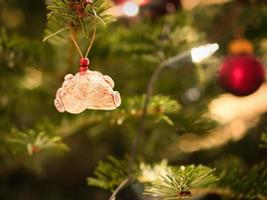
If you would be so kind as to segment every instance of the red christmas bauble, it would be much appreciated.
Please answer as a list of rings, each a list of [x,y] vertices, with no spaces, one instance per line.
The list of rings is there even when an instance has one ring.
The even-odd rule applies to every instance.
[[[141,6],[145,5],[151,2],[149,1],[151,0],[133,0],[134,2]],[[116,4],[122,4],[128,1],[132,1],[130,0],[114,0]]]
[[[220,68],[219,75],[219,79],[220,83],[225,90],[235,95],[240,96],[245,96],[251,94],[257,90],[265,80],[265,74],[263,66],[254,56],[250,55],[234,55],[226,58],[223,62]]]

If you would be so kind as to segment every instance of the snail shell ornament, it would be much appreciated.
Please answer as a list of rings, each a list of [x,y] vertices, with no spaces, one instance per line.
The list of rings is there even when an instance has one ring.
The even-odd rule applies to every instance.
[[[57,89],[56,96],[54,102],[56,109],[60,112],[68,112],[73,114],[77,114],[82,112],[87,109],[102,110],[111,110],[115,109],[120,106],[121,100],[119,92],[113,91],[114,83],[111,77],[101,74],[100,72],[88,70],[89,62],[88,58],[82,58],[80,61],[80,68],[79,72],[75,75],[69,74],[65,76],[64,81],[61,88]]]

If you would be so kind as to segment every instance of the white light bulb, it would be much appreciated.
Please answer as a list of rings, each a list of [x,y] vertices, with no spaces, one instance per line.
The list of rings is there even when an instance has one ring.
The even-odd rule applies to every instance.
[[[139,8],[138,4],[134,3],[136,2],[129,1],[125,3],[124,3],[122,7],[122,9],[125,15],[131,17],[136,16],[139,12]]]
[[[215,53],[219,48],[219,45],[216,43],[212,43],[214,44],[207,44],[199,47],[193,48],[191,50],[191,54],[192,60],[194,63],[198,63],[201,62],[201,61]]]

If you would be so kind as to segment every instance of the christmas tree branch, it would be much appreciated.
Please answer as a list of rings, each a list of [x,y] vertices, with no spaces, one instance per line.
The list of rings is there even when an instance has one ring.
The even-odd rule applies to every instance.
[[[106,10],[110,7],[107,6],[106,0],[102,0],[86,1],[85,0],[79,1],[54,0],[52,0],[46,8],[50,11],[47,16],[48,19],[46,31],[45,31],[47,36],[43,39],[43,41],[47,40],[53,37],[63,39],[67,39],[67,35],[60,34],[65,30],[69,28],[70,23],[75,30],[81,30],[86,38],[88,38],[89,26],[92,22],[94,23],[98,22],[104,25],[111,20],[111,16],[106,14]]]
[[[129,165],[129,172],[130,174],[132,169],[131,169],[133,164],[135,161],[136,154],[140,138],[144,131],[145,121],[147,114],[147,109],[151,98],[153,94],[153,89],[154,91],[155,84],[159,77],[162,71],[167,67],[173,66],[175,64],[188,57],[190,54],[186,51],[168,59],[160,64],[158,66],[154,71],[150,79],[149,80],[147,87],[145,99],[142,111],[142,114],[137,133],[135,137],[134,141],[132,145],[131,153],[131,157]]]
[[[165,65],[161,64],[155,69],[148,83],[147,88],[144,104],[143,106],[141,119],[138,128],[138,130],[134,139],[131,150],[131,157],[129,165],[129,174],[130,174],[132,170],[132,166],[135,161],[137,150],[141,135],[143,134],[145,127],[145,121],[147,114],[147,109],[152,95],[156,80],[157,80],[160,74],[165,67]]]
[[[115,200],[116,196],[122,189],[133,181],[138,182],[144,185],[145,189],[143,194],[146,196],[161,197],[166,200],[169,199],[179,199],[182,197],[187,197],[191,196],[193,191],[195,194],[195,189],[209,186],[217,181],[218,179],[214,174],[214,169],[200,165],[192,165],[182,166],[178,165],[174,166],[168,164],[166,160],[161,161],[160,163],[156,163],[152,165],[142,162],[138,164],[134,163],[133,172],[129,177],[126,166],[128,165],[127,159],[123,161],[110,156],[106,162],[100,161],[94,173],[96,177],[90,177],[87,179],[89,185],[111,190],[113,193],[109,200]],[[117,187],[114,191],[115,185]]]
[[[201,165],[196,166],[194,165],[190,165],[188,166],[173,166],[166,169],[164,173],[160,174],[157,179],[151,182],[152,183],[145,184],[145,190],[144,194],[156,197],[160,197],[160,198],[165,200],[170,199],[182,199],[188,197],[192,195],[191,191],[195,188],[199,188],[206,187],[218,180],[218,178],[213,175],[214,169],[209,168]]]
[[[130,181],[133,168],[133,164],[135,163],[138,146],[142,134],[144,133],[145,129],[145,120],[147,115],[147,111],[148,105],[150,101],[151,96],[152,96],[155,83],[159,76],[162,70],[164,69],[165,65],[161,64],[155,69],[148,83],[147,88],[145,99],[142,111],[142,114],[136,135],[132,144],[131,152],[131,156],[129,161],[128,174],[128,178]],[[118,187],[113,193],[110,199],[111,200],[113,200],[119,192],[123,187],[118,186]],[[121,185],[123,184],[123,186],[127,185],[129,182],[128,180],[126,183],[122,182]]]
[[[267,192],[267,172],[266,163],[262,162],[264,163],[257,164],[252,167],[248,169],[244,169],[240,166],[231,166],[231,168],[222,170],[219,176],[220,180],[221,180],[219,184],[218,183],[218,188],[225,189],[227,189],[231,191],[230,195],[232,199],[253,199],[258,198],[262,195],[266,200]]]
[[[62,28],[55,32],[49,35],[44,38],[43,39],[42,41],[44,42],[49,39],[58,34],[64,31],[69,29],[69,27],[65,27],[63,28]]]
[[[130,179],[133,170],[133,166],[136,160],[136,156],[138,148],[138,144],[140,143],[141,137],[145,130],[145,122],[147,115],[147,111],[150,100],[152,96],[156,81],[157,81],[161,73],[165,68],[173,65],[173,64],[178,62],[182,60],[187,57],[189,56],[188,52],[184,52],[184,53],[179,54],[165,61],[164,61],[160,64],[158,66],[154,71],[148,83],[144,102],[142,111],[142,115],[139,124],[138,129],[136,135],[132,144],[131,152],[131,156],[129,161],[128,174],[128,175]],[[124,187],[119,187],[115,190],[116,194],[114,191],[111,197],[113,197],[117,196],[115,195]],[[128,182],[122,185],[124,185],[124,186],[129,183]],[[109,199],[112,200],[111,198]]]
[[[127,178],[122,182],[121,183],[115,190],[112,195],[109,199],[110,200],[115,200],[115,198],[118,192],[122,189],[130,182],[131,178],[129,177]]]
[[[267,133],[263,133],[261,136],[262,145],[261,143],[260,146],[260,147],[265,148],[267,148]]]

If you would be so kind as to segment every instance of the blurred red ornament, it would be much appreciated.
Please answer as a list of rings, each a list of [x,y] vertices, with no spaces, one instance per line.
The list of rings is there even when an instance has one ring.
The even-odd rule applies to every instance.
[[[115,0],[113,1],[117,4],[121,4],[125,2],[125,0]]]
[[[150,3],[150,0],[115,0],[115,3],[120,4],[121,4],[131,1],[136,3],[140,6],[146,5],[146,4]]]
[[[148,4],[150,1],[151,0],[135,0],[136,3],[141,6]]]
[[[219,75],[219,80],[222,87],[227,91],[235,95],[240,96],[245,96],[251,94],[257,90],[265,80],[265,74],[263,66],[253,55],[233,55],[227,57],[223,62],[220,68]]]

